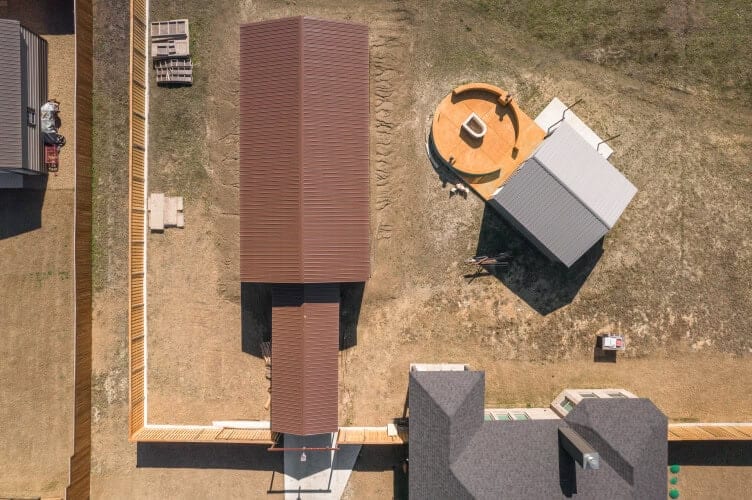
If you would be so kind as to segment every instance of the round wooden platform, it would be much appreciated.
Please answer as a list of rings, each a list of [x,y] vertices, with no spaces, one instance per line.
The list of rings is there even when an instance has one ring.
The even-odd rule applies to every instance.
[[[459,172],[471,176],[484,176],[498,172],[504,165],[506,159],[512,156],[519,133],[519,125],[515,107],[508,97],[508,93],[497,87],[485,84],[470,84],[455,89],[441,101],[434,115],[432,130],[432,136],[435,149],[446,163]],[[473,112],[485,123],[487,131],[482,138],[476,139],[462,128],[463,123]]]
[[[431,133],[431,154],[434,158],[455,171],[484,199],[489,199],[495,191],[509,179],[520,165],[543,140],[545,133],[533,120],[522,111],[509,93],[493,85],[482,83],[471,83],[456,88],[440,102],[433,118]],[[473,137],[473,133],[484,128],[476,122],[470,126],[471,131],[464,130],[463,125],[473,114],[482,121],[486,129],[485,134],[480,138]]]

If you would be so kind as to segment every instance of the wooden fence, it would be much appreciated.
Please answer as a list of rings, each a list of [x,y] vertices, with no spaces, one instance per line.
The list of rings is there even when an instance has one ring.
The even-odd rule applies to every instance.
[[[75,97],[74,110],[75,116],[74,145],[75,171],[74,260],[75,311],[74,356],[74,413],[73,452],[69,465],[69,482],[66,491],[66,499],[88,499],[90,494],[91,447],[91,404],[92,350],[92,273],[91,256],[92,234],[92,140],[93,24],[91,0],[76,0],[74,4],[75,20]]]
[[[129,256],[128,262],[129,286],[128,342],[129,354],[129,438],[132,440],[138,431],[144,427],[146,419],[146,362],[145,329],[146,317],[145,294],[145,266],[146,164],[147,68],[147,38],[146,34],[148,18],[146,0],[130,0],[130,71],[129,86],[130,106],[129,111],[130,123],[129,146]]]

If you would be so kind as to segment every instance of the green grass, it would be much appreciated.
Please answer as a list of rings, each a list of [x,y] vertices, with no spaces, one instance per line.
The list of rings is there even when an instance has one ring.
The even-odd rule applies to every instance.
[[[149,136],[149,192],[162,192],[174,196],[183,196],[188,200],[200,198],[204,191],[208,178],[207,166],[209,162],[206,146],[205,96],[212,94],[208,82],[207,69],[203,63],[206,57],[207,37],[211,32],[207,27],[207,19],[211,19],[210,7],[203,5],[191,6],[188,11],[182,12],[174,3],[158,1],[152,5],[152,19],[167,19],[188,17],[190,21],[190,50],[193,67],[193,85],[186,87],[160,87],[155,84],[153,72],[150,77]]]
[[[92,280],[95,293],[125,283],[124,278],[127,272],[127,253],[128,213],[127,209],[128,177],[128,51],[121,48],[127,45],[129,15],[116,0],[98,0],[94,31],[94,54],[95,76],[93,95],[93,136],[92,179],[93,196],[92,225]]]
[[[668,7],[668,2],[657,0],[636,0],[632,2],[613,2],[609,0],[532,0],[521,2],[497,0],[473,0],[473,6],[477,13],[491,20],[508,25],[550,48],[571,56],[622,69],[630,75],[652,81],[663,81],[672,86],[705,85],[729,98],[743,98],[747,104],[752,104],[752,50],[752,8],[747,0],[732,0],[721,2],[703,0],[685,10]]]

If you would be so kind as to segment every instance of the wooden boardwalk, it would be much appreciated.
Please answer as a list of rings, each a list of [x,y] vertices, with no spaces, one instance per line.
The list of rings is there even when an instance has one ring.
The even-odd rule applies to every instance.
[[[390,435],[387,425],[382,427],[341,427],[339,430],[337,445],[400,445],[407,444],[408,438],[408,432],[406,427],[396,427],[397,435]]]
[[[688,424],[669,424],[668,440],[671,442],[678,441],[743,441],[752,440],[752,423],[692,423]]]

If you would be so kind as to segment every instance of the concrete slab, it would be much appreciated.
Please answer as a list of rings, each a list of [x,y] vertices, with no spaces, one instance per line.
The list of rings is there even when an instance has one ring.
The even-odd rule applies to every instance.
[[[177,216],[178,212],[177,203],[177,199],[174,197],[165,197],[164,214],[164,226],[177,226]]]
[[[361,448],[359,445],[344,445],[337,451],[294,451],[284,452],[284,484],[286,500],[327,499],[338,499],[342,496]],[[317,448],[334,447],[337,437],[337,433],[311,436],[300,436],[284,435],[284,448]],[[305,456],[304,462],[301,459],[304,452]]]
[[[163,193],[151,193],[148,200],[149,220],[149,228],[153,231],[164,231],[164,205],[165,197]]]
[[[567,105],[557,98],[555,96],[550,103],[544,109],[535,119],[536,124],[548,133],[552,133],[560,124],[563,118],[570,125],[595,149],[607,160],[613,152],[612,148],[606,144],[598,144],[603,140],[575,114],[573,110],[567,110]]]

